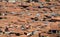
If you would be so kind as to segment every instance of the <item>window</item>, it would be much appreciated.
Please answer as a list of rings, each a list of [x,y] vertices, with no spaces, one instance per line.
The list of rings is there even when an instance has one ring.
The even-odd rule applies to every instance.
[[[31,18],[31,20],[38,21],[39,20],[36,16],[35,18]]]
[[[16,36],[20,36],[20,33],[15,33]]]
[[[60,34],[60,31],[57,31],[57,34]]]
[[[25,35],[28,35],[26,34],[28,33],[24,32]]]
[[[56,30],[49,30],[48,34],[57,34],[55,33],[59,34],[60,32],[60,31]]]
[[[38,2],[38,0],[37,0],[29,0],[26,2],[33,2],[31,1]]]
[[[47,33],[52,34],[52,30],[48,30],[50,31]]]
[[[0,19],[3,19],[1,16]]]
[[[33,0],[31,1],[38,2],[38,0],[37,0]]]
[[[50,2],[50,0],[45,0],[46,2]]]
[[[56,30],[52,30],[52,33],[56,33]]]

